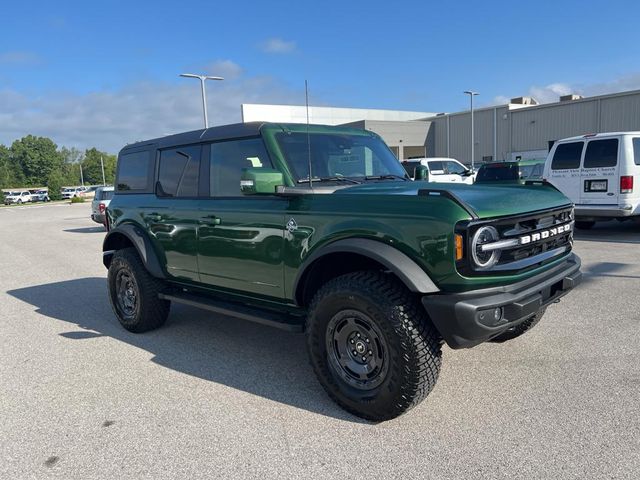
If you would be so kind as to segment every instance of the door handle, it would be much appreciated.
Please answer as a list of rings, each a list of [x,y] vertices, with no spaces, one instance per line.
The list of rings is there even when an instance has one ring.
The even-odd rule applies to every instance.
[[[158,222],[162,220],[162,216],[159,214],[154,212],[147,215],[146,218],[147,220],[155,222]]]
[[[200,222],[201,224],[212,225],[220,225],[221,221],[222,220],[218,217],[214,215],[208,215],[200,218]]]

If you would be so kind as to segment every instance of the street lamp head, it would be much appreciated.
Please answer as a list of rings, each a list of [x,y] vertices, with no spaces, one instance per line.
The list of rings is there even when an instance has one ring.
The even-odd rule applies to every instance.
[[[474,91],[465,91],[462,93],[467,94],[471,96],[475,96],[479,95],[479,93]]]
[[[193,78],[197,78],[201,80],[224,80],[224,78],[222,77],[214,76],[200,75],[189,73],[184,73],[179,75],[182,77]]]

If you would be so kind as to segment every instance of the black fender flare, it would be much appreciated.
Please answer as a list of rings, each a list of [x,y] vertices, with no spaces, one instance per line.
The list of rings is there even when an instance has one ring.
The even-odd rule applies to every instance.
[[[327,255],[334,253],[355,253],[372,259],[385,267],[399,278],[410,291],[424,294],[435,293],[440,291],[426,272],[413,260],[405,254],[394,247],[379,241],[361,238],[354,238],[335,241],[320,248],[306,259],[300,267],[293,286],[294,296],[296,303],[300,304],[300,296],[304,287],[301,283],[305,277],[305,275],[316,261]]]
[[[121,243],[122,236],[126,237],[137,251],[147,271],[154,277],[162,279],[166,278],[157,254],[147,234],[139,227],[133,224],[123,224],[109,231],[104,240],[103,245],[103,263],[108,269],[112,258]]]

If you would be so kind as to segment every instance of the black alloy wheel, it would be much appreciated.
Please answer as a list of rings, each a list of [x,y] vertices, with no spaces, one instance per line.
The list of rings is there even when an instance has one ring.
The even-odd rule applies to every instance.
[[[135,279],[131,273],[124,269],[118,271],[116,278],[116,292],[117,306],[122,316],[126,318],[131,318],[135,316],[139,304],[138,300],[139,294],[139,290]]]
[[[388,370],[388,359],[385,359],[388,348],[384,338],[370,318],[365,314],[356,310],[341,310],[329,322],[327,329],[327,351],[333,367],[346,383],[360,390],[370,390],[378,386],[384,379]]]

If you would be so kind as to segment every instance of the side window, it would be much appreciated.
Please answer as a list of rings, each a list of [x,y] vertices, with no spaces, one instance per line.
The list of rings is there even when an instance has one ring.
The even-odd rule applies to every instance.
[[[447,161],[446,164],[447,172],[450,174],[463,174],[466,170],[466,168],[456,162],[451,161]]]
[[[210,162],[210,195],[215,196],[241,196],[240,181],[243,168],[273,168],[270,160],[261,138],[244,139],[220,142],[211,144]]]
[[[587,145],[583,168],[613,167],[617,165],[618,151],[618,139],[605,139],[603,140],[592,140]]]
[[[194,197],[198,195],[198,191],[201,147],[197,145],[166,150],[162,150],[160,154],[158,181],[156,192],[159,196],[184,197]]]
[[[428,162],[429,173],[432,175],[440,175],[444,174],[444,166],[442,161],[430,161],[432,162]]]
[[[153,172],[153,167],[149,151],[142,151],[140,152],[121,154],[118,163],[118,171],[116,183],[116,189],[120,192],[124,191],[129,192],[142,192],[151,190],[150,180]]]
[[[411,178],[415,178],[415,171],[416,167],[420,164],[419,162],[405,161],[401,163],[407,173]]]
[[[633,145],[634,157],[634,161],[636,165],[640,165],[640,138],[634,138],[632,139]]]
[[[584,142],[574,142],[572,143],[568,143],[562,144],[557,147],[552,160],[551,169],[555,170],[570,169],[575,169],[580,167],[580,161],[583,148]]]

